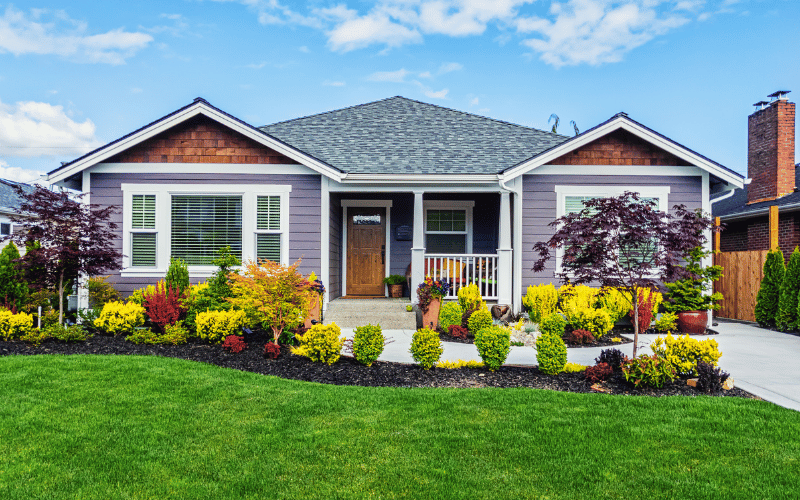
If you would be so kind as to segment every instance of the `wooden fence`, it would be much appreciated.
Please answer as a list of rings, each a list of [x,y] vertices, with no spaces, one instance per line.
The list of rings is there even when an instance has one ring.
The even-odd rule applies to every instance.
[[[721,308],[715,315],[724,318],[751,321],[756,321],[754,313],[757,295],[763,275],[763,268],[768,250],[755,250],[752,251],[726,252],[714,254],[714,263],[723,267],[723,278],[714,283],[714,292],[722,292],[724,299],[721,303]]]

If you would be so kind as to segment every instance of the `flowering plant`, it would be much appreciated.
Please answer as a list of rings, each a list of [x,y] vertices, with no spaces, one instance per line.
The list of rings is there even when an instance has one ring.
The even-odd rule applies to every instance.
[[[448,293],[450,289],[450,285],[449,282],[442,280],[433,280],[430,276],[426,276],[423,282],[418,286],[417,291],[419,302],[419,306],[423,313],[427,312],[430,304],[433,299],[440,299]]]
[[[316,274],[313,271],[308,278],[309,286],[309,290],[316,292],[321,295],[324,295],[325,291],[325,288],[321,280],[317,278]]]

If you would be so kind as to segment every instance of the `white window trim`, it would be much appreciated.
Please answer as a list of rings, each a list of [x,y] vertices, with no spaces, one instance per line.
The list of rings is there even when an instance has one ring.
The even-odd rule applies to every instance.
[[[671,186],[630,186],[608,185],[599,186],[597,185],[556,185],[555,190],[557,197],[557,218],[564,216],[566,211],[565,206],[566,197],[571,196],[579,196],[602,197],[618,196],[627,191],[638,193],[642,198],[654,198],[658,200],[658,209],[667,213],[669,205],[669,195],[671,191]],[[555,273],[562,273],[562,268],[563,248],[558,248],[556,252],[556,260]]]
[[[466,243],[465,248],[465,254],[471,254],[473,250],[473,211],[475,203],[473,200],[423,200],[424,220],[422,221],[425,246],[427,247],[427,234],[465,234]],[[428,210],[465,210],[465,231],[461,232],[451,231],[427,231]]]
[[[124,183],[120,186],[123,193],[123,267],[121,277],[163,277],[168,269],[171,251],[171,198],[173,194],[186,195],[242,195],[242,261],[255,260],[257,224],[256,207],[256,196],[281,196],[281,264],[289,265],[289,197],[292,189],[292,185],[226,184],[146,184]],[[156,232],[157,255],[155,268],[130,266],[131,232]],[[132,216],[132,197],[136,194],[154,194],[156,198],[156,227],[152,230],[133,230],[131,226]],[[216,269],[216,266],[189,266],[190,277],[210,277]]]

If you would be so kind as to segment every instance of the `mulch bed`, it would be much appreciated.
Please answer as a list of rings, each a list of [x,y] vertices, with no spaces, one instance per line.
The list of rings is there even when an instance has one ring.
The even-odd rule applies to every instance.
[[[582,373],[551,376],[540,373],[537,367],[504,366],[495,373],[485,369],[433,369],[426,371],[415,365],[378,361],[371,367],[366,367],[345,356],[332,366],[312,362],[307,358],[291,354],[287,346],[281,346],[281,352],[277,360],[263,358],[264,340],[253,341],[242,353],[232,354],[218,346],[194,341],[179,346],[151,345],[137,345],[126,341],[121,337],[96,336],[86,342],[66,343],[55,340],[48,340],[38,347],[19,341],[0,341],[0,355],[77,354],[154,355],[203,362],[223,367],[289,379],[340,385],[392,387],[446,387],[457,388],[496,387],[500,388],[525,387],[578,393],[601,392],[616,394],[654,396],[684,395],[695,396],[701,394],[681,379],[669,384],[662,389],[636,388],[618,377],[594,387],[583,379]],[[759,399],[748,392],[735,388],[716,395]]]

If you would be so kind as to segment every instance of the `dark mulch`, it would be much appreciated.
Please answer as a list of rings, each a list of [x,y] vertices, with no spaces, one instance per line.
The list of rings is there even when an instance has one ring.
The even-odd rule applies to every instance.
[[[390,362],[377,362],[371,367],[366,367],[345,356],[332,366],[312,362],[307,358],[290,354],[287,346],[281,346],[281,355],[275,360],[263,358],[264,340],[252,341],[246,350],[237,354],[228,353],[219,346],[196,342],[175,346],[151,345],[137,345],[118,337],[96,336],[86,342],[71,343],[49,340],[37,347],[18,341],[0,342],[0,355],[73,354],[154,355],[196,361],[234,369],[298,380],[341,385],[396,387],[449,387],[460,388],[483,387],[523,387],[585,393],[597,391],[578,374],[543,375],[536,367],[504,366],[494,374],[487,369],[462,369],[456,370],[438,369],[424,370],[417,366]],[[600,392],[615,394],[659,396],[678,395],[695,396],[700,394],[693,388],[688,387],[684,381],[676,381],[659,390],[647,388],[637,389],[623,380],[615,379],[599,385]],[[732,396],[759,399],[747,392],[736,388],[717,394],[721,396]]]

